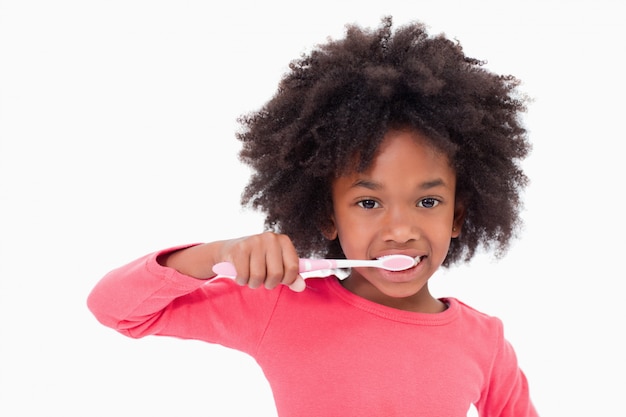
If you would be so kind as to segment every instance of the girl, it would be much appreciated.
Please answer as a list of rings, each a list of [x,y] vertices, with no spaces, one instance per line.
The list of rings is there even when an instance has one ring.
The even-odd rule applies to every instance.
[[[518,165],[531,149],[518,117],[525,109],[524,100],[517,95],[515,77],[496,75],[482,68],[482,62],[465,56],[460,45],[441,36],[430,36],[418,22],[393,30],[389,17],[374,31],[350,25],[343,40],[331,40],[292,62],[275,95],[261,110],[243,117],[241,160],[255,169],[242,201],[266,213],[266,233],[241,238],[171,248],[150,254],[107,274],[90,293],[88,305],[99,321],[131,337],[162,335],[203,340],[246,352],[259,363],[271,386],[280,416],[464,416],[472,403],[482,416],[536,416],[525,377],[498,319],[476,311],[455,298],[435,298],[428,290],[428,280],[439,267],[470,260],[479,246],[504,254],[519,225],[520,193],[528,181]],[[393,254],[407,255],[417,260],[414,266],[398,273],[374,268],[353,268],[344,280],[333,276],[304,280],[299,271],[299,256],[374,259]],[[237,280],[218,278],[213,266],[225,260],[233,264]]]

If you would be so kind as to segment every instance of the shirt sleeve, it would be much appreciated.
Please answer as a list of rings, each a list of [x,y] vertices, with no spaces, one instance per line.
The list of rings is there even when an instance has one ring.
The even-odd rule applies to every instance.
[[[511,344],[505,339],[501,330],[500,335],[499,346],[496,352],[487,386],[481,396],[481,400],[476,404],[480,417],[538,417],[537,413],[530,398],[528,382],[524,374],[518,365],[517,357]]]
[[[180,273],[174,269],[158,264],[157,257],[183,247],[177,247],[149,254],[110,272],[99,281],[88,296],[87,305],[99,322],[129,337],[138,338],[150,335],[161,335],[216,343],[252,354],[256,350],[273,311],[275,304],[282,289],[268,290],[262,288],[255,290],[238,286],[233,280],[225,278],[206,280],[197,279]]]

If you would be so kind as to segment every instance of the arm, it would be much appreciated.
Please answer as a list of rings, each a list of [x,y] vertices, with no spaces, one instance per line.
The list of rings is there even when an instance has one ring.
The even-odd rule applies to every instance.
[[[162,255],[158,260],[160,264],[173,268],[183,274],[201,279],[209,278],[215,275],[212,271],[212,266],[225,260],[233,263],[238,273],[237,282],[241,285],[246,285],[254,289],[263,286],[268,289],[272,289],[281,284],[289,286],[293,291],[302,291],[305,287],[304,281],[299,274],[299,259],[291,240],[285,235],[268,232],[260,234],[231,240],[218,241],[190,247],[186,249]]]
[[[271,232],[242,238],[175,248],[148,255],[110,272],[95,287],[88,297],[88,307],[101,323],[131,337],[141,337],[151,334],[171,335],[184,338],[193,338],[214,342],[222,343],[228,328],[256,328],[243,321],[247,318],[262,321],[268,297],[277,297],[268,291],[254,291],[254,296],[240,288],[229,279],[211,280],[214,275],[211,269],[215,263],[226,260],[235,264],[238,272],[237,282],[248,290],[264,286],[270,290],[282,283],[295,290],[303,290],[306,285],[298,273],[298,257],[288,237]],[[238,314],[231,314],[235,308]]]
[[[497,352],[492,365],[491,373],[486,390],[482,395],[477,407],[481,416],[537,417],[538,415],[530,398],[529,389],[526,377],[520,368],[513,348],[508,341],[504,339],[501,334],[500,347]]]
[[[145,256],[112,271],[99,281],[88,297],[88,307],[101,323],[129,337],[138,338],[150,335],[171,336],[184,339],[194,339],[218,344],[253,354],[268,324],[281,293],[280,287],[274,291],[254,290],[244,286],[239,286],[230,279],[203,280],[188,276],[174,269],[160,264],[157,260],[166,259],[179,251],[182,253],[185,249],[173,248]]]
[[[172,268],[167,267],[158,263],[156,259],[162,259],[185,248],[176,247],[144,256],[128,264],[111,271],[100,280],[90,293],[87,302],[88,307],[97,319],[103,324],[131,337],[142,337],[146,335],[159,333],[158,319],[174,300],[192,293],[204,285],[206,281],[188,276]]]

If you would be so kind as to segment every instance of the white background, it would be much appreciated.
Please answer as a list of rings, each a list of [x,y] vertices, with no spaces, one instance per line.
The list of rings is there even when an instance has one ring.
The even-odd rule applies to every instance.
[[[181,243],[204,241],[261,232],[261,215],[241,210],[238,200],[249,172],[237,161],[236,118],[269,100],[289,62],[328,36],[341,37],[346,22],[376,27],[383,15],[392,14],[398,24],[417,19],[461,42],[468,55],[489,61],[488,69],[520,77],[523,90],[535,98],[525,119],[535,148],[525,165],[532,182],[526,194],[525,226],[520,239],[499,263],[481,255],[467,267],[456,267],[431,279],[436,296],[455,296],[481,310],[500,317],[530,381],[532,396],[542,416],[625,415],[625,315],[622,305],[624,242],[622,144],[624,140],[624,31],[617,1],[342,1],[338,0],[294,1],[38,1],[0,1],[0,416],[70,415],[97,416],[274,416],[275,412],[268,385],[252,359],[237,352],[199,342],[164,338],[128,339],[98,324],[84,305],[88,292],[107,271],[146,253]]]

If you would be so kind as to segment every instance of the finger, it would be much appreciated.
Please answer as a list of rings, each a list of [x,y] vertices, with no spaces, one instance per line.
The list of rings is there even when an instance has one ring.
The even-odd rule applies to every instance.
[[[281,239],[283,270],[283,275],[281,283],[288,286],[296,282],[299,276],[299,258],[295,248],[290,238],[285,235],[283,235]]]
[[[266,261],[266,257],[264,251],[253,251],[250,256],[249,261],[250,268],[248,278],[247,284],[250,288],[255,289],[260,287],[264,282],[266,278],[267,270]]]
[[[280,284],[291,284],[296,278],[298,274],[299,263],[298,256],[294,247],[287,235],[273,234],[271,245],[268,245],[268,249],[266,255],[267,275],[265,279],[265,287],[269,289],[275,288]]]
[[[280,283],[288,285],[294,282],[299,272],[299,259],[292,242],[288,236],[279,234],[272,234],[264,237],[272,242],[266,252],[266,276],[264,285],[268,289],[276,288]]]
[[[234,265],[236,273],[235,281],[238,285],[243,286],[247,285],[249,280],[250,272],[250,264],[248,255],[244,256],[240,254],[240,255],[234,257],[230,262]]]
[[[284,277],[284,263],[282,255],[282,251],[274,251],[266,254],[266,275],[264,285],[267,289],[273,289],[277,287],[282,281]]]

